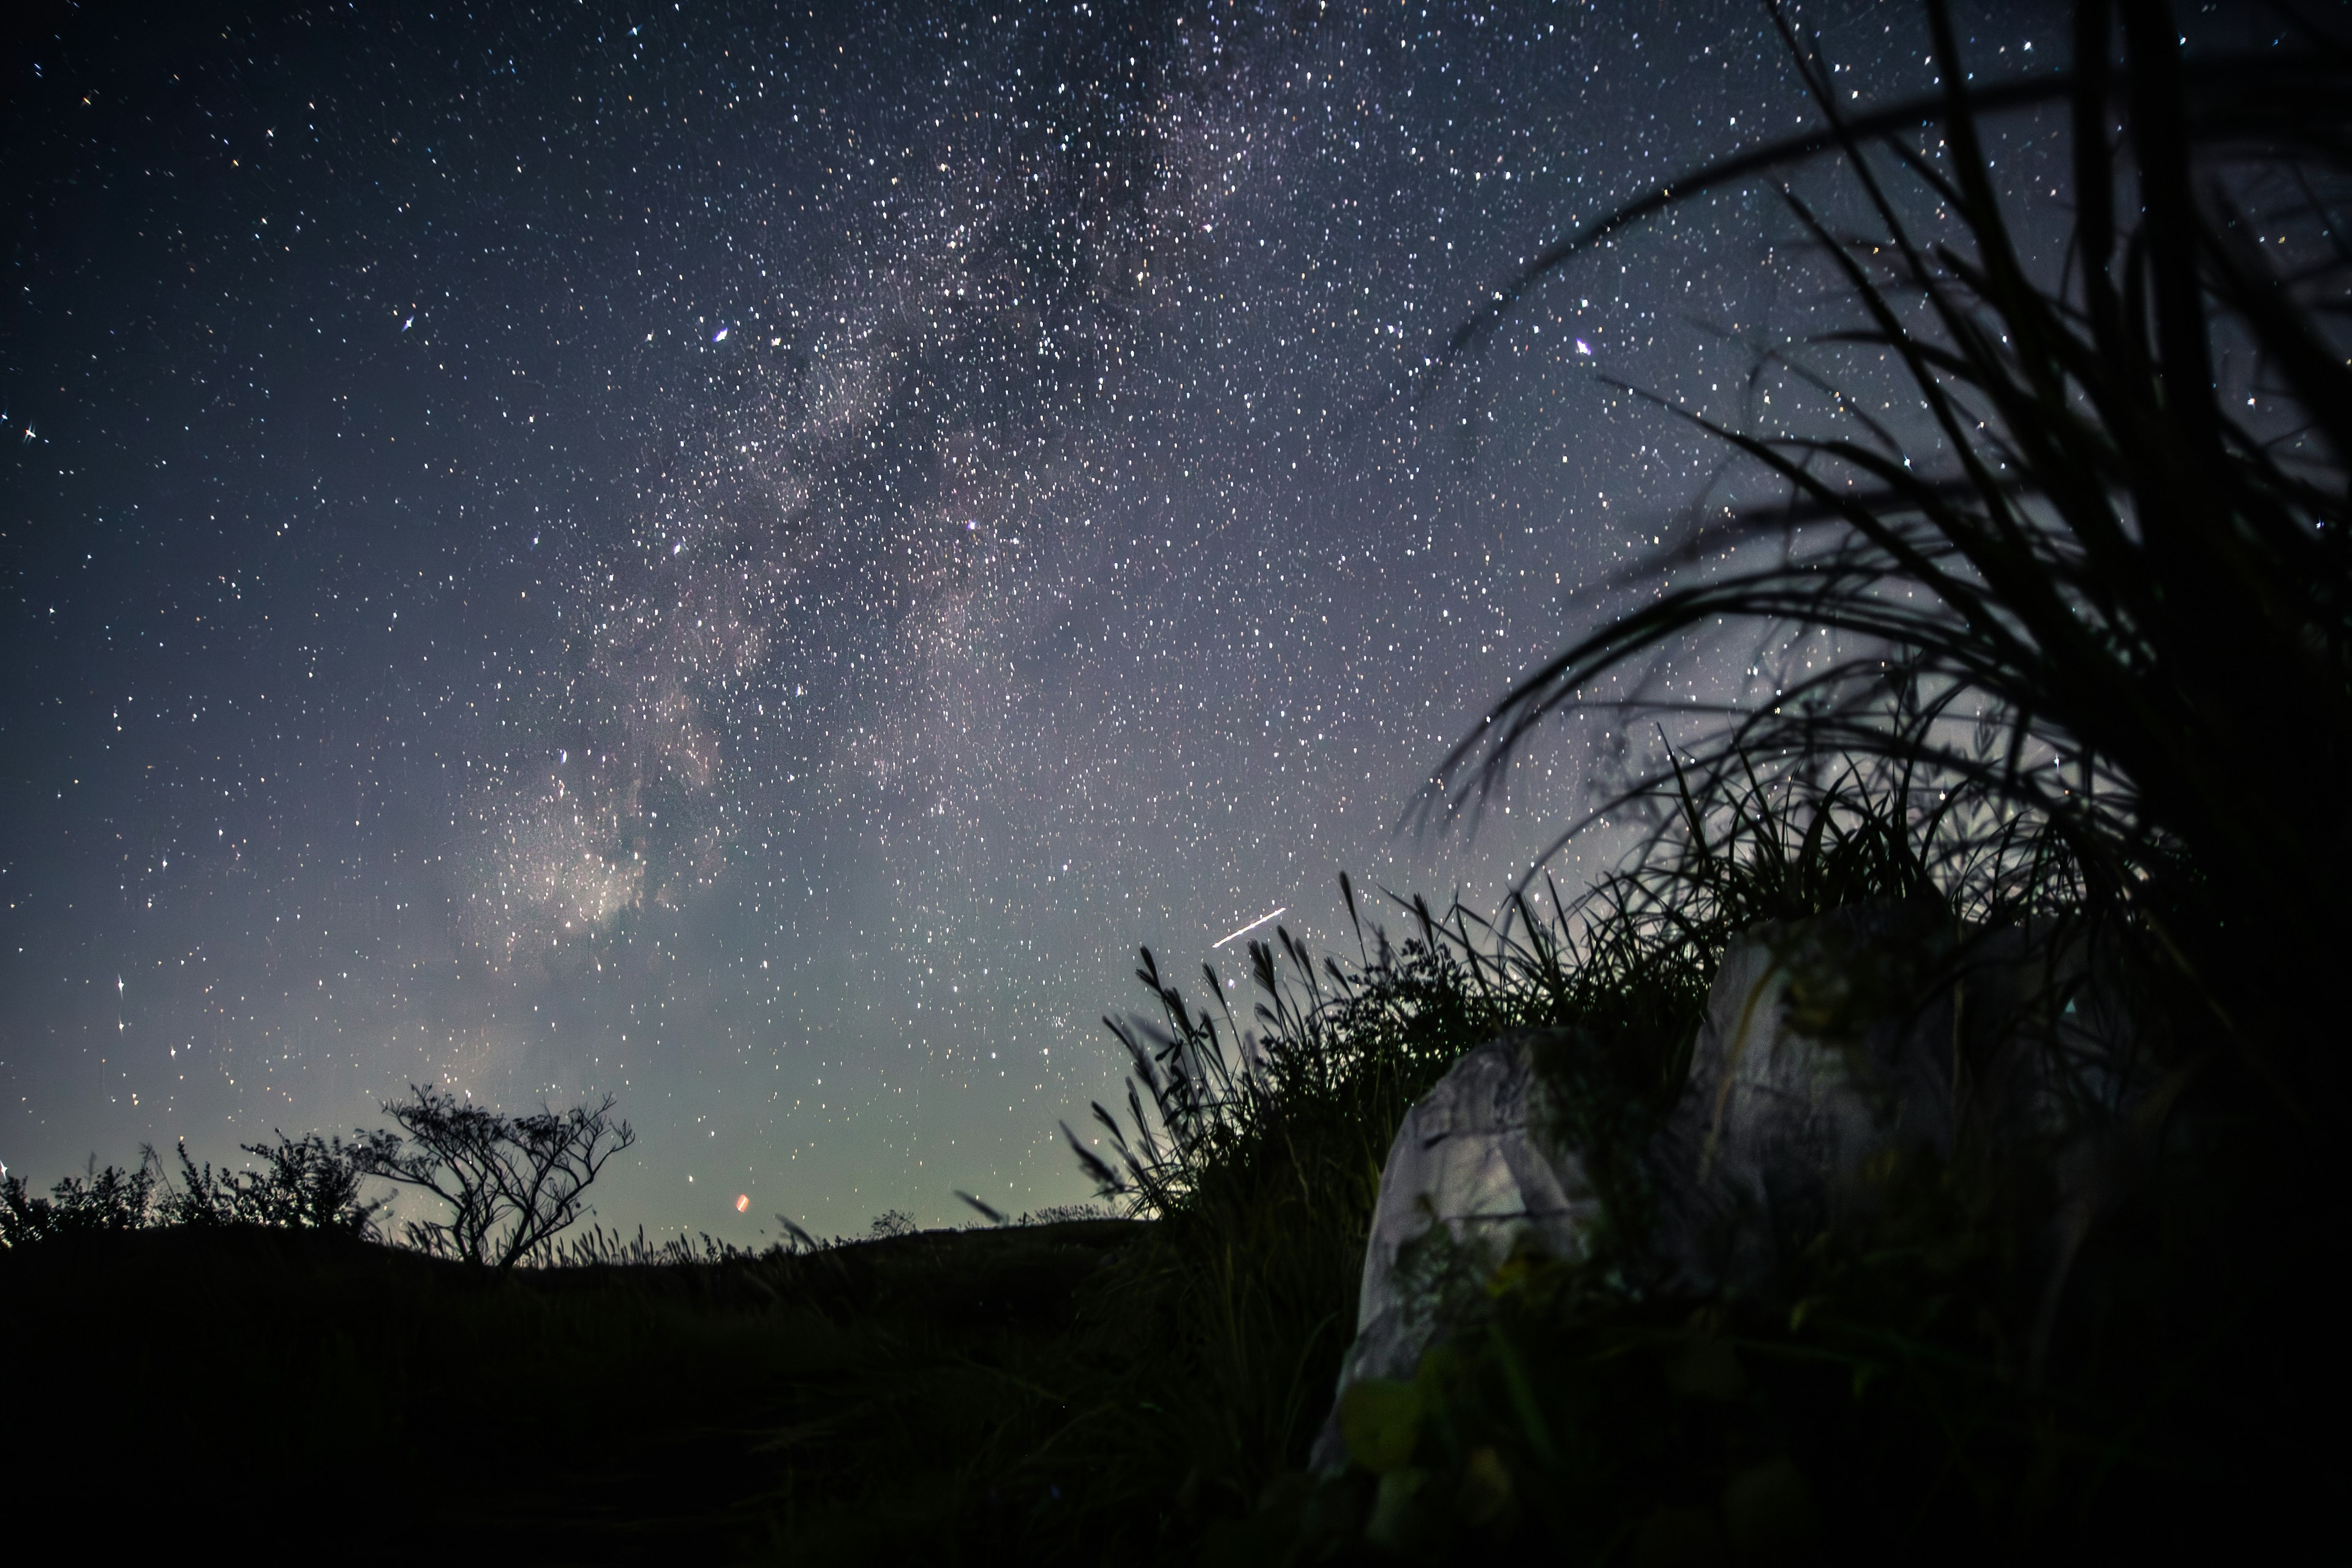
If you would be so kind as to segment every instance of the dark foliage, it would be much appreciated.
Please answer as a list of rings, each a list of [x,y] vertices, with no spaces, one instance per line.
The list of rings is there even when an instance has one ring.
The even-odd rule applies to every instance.
[[[278,1228],[326,1230],[353,1237],[372,1237],[382,1201],[362,1198],[361,1189],[377,1160],[388,1152],[389,1133],[362,1132],[351,1142],[313,1133],[294,1140],[278,1131],[276,1143],[240,1145],[262,1163],[257,1170],[215,1172],[208,1163],[199,1168],[182,1142],[176,1149],[183,1177],[177,1188],[165,1193],[157,1215],[164,1223],[196,1226],[254,1225]]]
[[[110,1165],[99,1170],[93,1158],[86,1175],[58,1180],[47,1199],[31,1193],[20,1173],[0,1178],[0,1245],[10,1248],[65,1236],[139,1229],[154,1222],[161,1180],[151,1160],[130,1171]]]
[[[584,1193],[612,1156],[634,1145],[635,1132],[611,1114],[614,1101],[511,1118],[430,1086],[385,1109],[400,1130],[359,1130],[350,1140],[316,1133],[240,1146],[259,1163],[239,1172],[196,1163],[183,1142],[176,1151],[182,1180],[174,1186],[152,1147],[133,1170],[109,1166],[59,1181],[46,1198],[32,1194],[20,1174],[0,1179],[0,1247],[11,1247],[75,1234],[173,1226],[215,1227],[232,1226],[331,1232],[355,1238],[377,1238],[376,1220],[390,1200],[364,1194],[364,1184],[377,1179],[422,1190],[447,1205],[446,1217],[407,1221],[403,1238],[424,1252],[504,1268],[527,1261],[555,1261],[554,1239],[586,1214]]]

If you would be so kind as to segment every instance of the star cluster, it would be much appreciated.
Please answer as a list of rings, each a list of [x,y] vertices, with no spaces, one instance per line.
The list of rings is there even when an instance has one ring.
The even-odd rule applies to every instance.
[[[1111,5],[350,5],[63,17],[13,63],[5,375],[10,635],[0,1159],[37,1176],[180,1138],[213,1159],[272,1129],[346,1128],[411,1082],[441,1081],[509,1106],[613,1092],[644,1139],[602,1203],[605,1218],[751,1238],[770,1212],[844,1229],[888,1206],[948,1219],[959,1186],[1013,1211],[1084,1195],[1054,1123],[1109,1093],[1121,1069],[1097,1015],[1127,1006],[1136,945],[1186,971],[1221,934],[1276,907],[1314,944],[1346,940],[1333,877],[1492,901],[1609,764],[1578,731],[1528,760],[1510,808],[1473,842],[1414,843],[1393,829],[1427,770],[1507,682],[1606,608],[1592,586],[1655,552],[1722,455],[1612,381],[1733,415],[1756,406],[1755,343],[1805,331],[1819,306],[1778,264],[1795,230],[1766,189],[1709,195],[1561,274],[1431,397],[1414,390],[1447,335],[1547,240],[1683,169],[1811,123],[1809,103],[1752,5],[1151,3]],[[1933,82],[1917,20],[1857,3],[1805,18],[1877,98]],[[1969,47],[2004,68],[2053,58],[2047,18],[1974,17]]]

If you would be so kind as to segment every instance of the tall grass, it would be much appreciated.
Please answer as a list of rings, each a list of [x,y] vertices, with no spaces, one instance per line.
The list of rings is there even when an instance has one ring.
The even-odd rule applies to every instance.
[[[1097,1105],[1092,1142],[1064,1130],[1107,1196],[1155,1221],[1090,1293],[1089,1318],[1147,1350],[1107,1380],[1103,1405],[1125,1416],[1081,1423],[1068,1436],[1133,1482],[1106,1538],[1161,1547],[1240,1528],[1270,1487],[1295,1489],[1308,1444],[1326,1415],[1353,1321],[1365,1240],[1388,1146],[1405,1112],[1467,1048],[1515,1030],[1543,1030],[1540,1059],[1616,1225],[1609,1259],[1639,1271],[1654,1192],[1648,1149],[1679,1093],[1707,987],[1727,945],[1750,926],[1851,905],[1921,899],[1984,915],[2053,898],[2047,869],[2017,845],[2005,879],[1950,836],[1917,835],[1894,784],[1851,773],[1814,784],[1792,777],[1704,798],[1686,788],[1675,797],[1678,826],[1633,864],[1572,900],[1552,886],[1523,891],[1497,916],[1391,898],[1400,935],[1364,916],[1352,883],[1341,878],[1357,939],[1353,955],[1314,955],[1286,931],[1250,950],[1251,1005],[1237,1011],[1226,976],[1203,966],[1207,1002],[1195,1004],[1146,951],[1137,973],[1154,1004],[1150,1017],[1106,1020],[1134,1064],[1123,1114]]]
[[[2187,63],[2160,0],[2082,0],[2074,11],[2075,69],[2040,84],[2071,110],[2074,226],[2055,280],[2025,256],[1977,129],[1981,102],[2014,97],[2014,88],[1975,89],[1941,3],[1926,7],[1943,93],[1906,127],[1842,110],[1825,58],[1775,13],[1828,130],[1740,161],[1780,178],[1823,152],[1838,155],[1874,229],[1843,232],[1787,184],[1781,196],[1854,319],[1811,345],[1821,355],[1857,348],[1896,367],[1898,387],[1786,353],[1790,379],[1822,394],[1822,429],[1739,428],[1662,403],[1787,483],[1787,502],[1738,514],[1707,531],[1701,546],[1781,545],[1770,560],[1685,585],[1573,645],[1516,686],[1441,765],[1421,807],[1424,820],[1473,814],[1505,786],[1513,759],[1548,719],[1596,695],[1614,671],[1718,626],[1843,634],[1850,654],[1805,671],[1691,745],[1684,766],[1706,774],[1866,756],[1894,762],[1938,789],[1964,788],[2047,827],[2083,879],[2083,896],[2162,956],[2211,1027],[2217,1081],[2263,1099],[2284,1135],[2305,1138],[2309,1106],[2343,1092],[2343,1053],[2308,1026],[2323,1014],[2322,980],[2345,945],[2352,829],[2294,786],[2352,767],[2352,564],[2345,531],[2352,395],[2345,343],[2352,54],[2324,37],[2259,59]],[[1925,413],[1932,433],[1909,442],[1865,411],[1901,395]],[[1905,216],[1923,200],[1951,218],[1937,240]],[[1512,297],[1582,254],[1570,246],[1541,258]]]
[[[2080,0],[2071,72],[1976,88],[1944,6],[1926,10],[1941,89],[1933,99],[1850,113],[1820,48],[1773,11],[1824,129],[1679,179],[1547,251],[1456,339],[1456,358],[1593,242],[1724,182],[1771,178],[1853,320],[1764,366],[1810,392],[1820,424],[1748,429],[1654,399],[1785,482],[1787,500],[1708,525],[1684,549],[1731,562],[1612,621],[1518,683],[1438,768],[1413,816],[1426,824],[1476,819],[1545,722],[1649,659],[1745,625],[1767,646],[1835,633],[1838,655],[1790,659],[1769,696],[1674,735],[1659,769],[1616,800],[1658,805],[1656,832],[1626,869],[1570,902],[1529,886],[1494,921],[1412,903],[1402,948],[1374,931],[1352,964],[1314,960],[1288,937],[1252,950],[1255,1014],[1194,1005],[1145,957],[1157,1022],[1113,1025],[1136,1064],[1126,1110],[1077,1153],[1106,1188],[1160,1222],[1102,1296],[1157,1352],[1148,1447],[1199,1510],[1261,1504],[1219,1547],[1303,1561],[1376,1548],[1430,1558],[1535,1545],[1557,1556],[1712,1559],[1899,1543],[1946,1551],[2263,1537],[2317,1508],[2326,1485],[2312,1456],[2281,1436],[2333,1237],[2326,1174],[2345,1058],[2327,1004],[2347,937],[2352,828],[2322,801],[2352,762],[2352,558],[2347,558],[2352,49],[2288,15],[2293,50],[2189,62],[2159,0]],[[1643,1286],[1649,1147],[1679,1089],[1708,980],[1732,936],[1758,922],[1894,900],[1929,909],[1954,936],[2007,928],[2072,976],[2039,1002],[2041,1043],[2056,1051],[2065,1005],[2105,994],[2139,1069],[2028,1138],[1965,1133],[1950,1159],[1890,1162],[1875,1218],[1790,1256],[1763,1289],[1696,1300]],[[1403,1110],[1465,1047],[1529,1026],[1552,1029],[1542,1054],[1614,1221],[1593,1268],[1507,1268],[1486,1310],[1388,1394],[1389,1433],[1348,1477],[1318,1487],[1294,1473],[1344,1342],[1380,1157]],[[2070,111],[2073,229],[2055,269],[2030,260],[1994,180],[1979,115],[2041,100]],[[1836,158],[1867,227],[1834,222],[1794,184],[1804,164]],[[1901,395],[1926,422],[1910,437],[1866,411]]]

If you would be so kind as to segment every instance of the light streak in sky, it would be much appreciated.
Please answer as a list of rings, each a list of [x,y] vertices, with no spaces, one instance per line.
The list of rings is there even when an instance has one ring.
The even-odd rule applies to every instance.
[[[1227,944],[1286,912],[1286,905],[1240,928],[1212,944],[1213,951]]]

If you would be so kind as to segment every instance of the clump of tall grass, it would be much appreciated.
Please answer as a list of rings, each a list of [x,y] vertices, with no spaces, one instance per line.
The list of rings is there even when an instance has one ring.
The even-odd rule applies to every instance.
[[[1108,1199],[1157,1225],[1127,1248],[1096,1291],[1092,1309],[1115,1333],[1152,1349],[1141,1361],[1107,1372],[1104,1410],[1132,1413],[1088,1423],[1070,1439],[1111,1458],[1110,1476],[1124,1492],[1105,1503],[1151,1521],[1142,1544],[1192,1539],[1203,1520],[1246,1510],[1268,1479],[1295,1465],[1327,1405],[1332,1380],[1353,1331],[1353,1287],[1387,1142],[1398,1118],[1461,1051],[1499,1026],[1508,1007],[1503,989],[1474,980],[1463,951],[1470,930],[1413,905],[1414,933],[1400,947],[1364,948],[1359,968],[1316,967],[1286,931],[1249,954],[1261,994],[1254,1026],[1244,1026],[1225,1004],[1223,976],[1203,974],[1217,1010],[1194,1009],[1146,950],[1139,973],[1161,1016],[1110,1023],[1134,1057],[1127,1122],[1097,1106],[1103,1143],[1069,1140]]]
[[[1793,668],[1768,696],[1685,744],[1682,768],[1704,774],[1875,757],[1938,789],[1964,789],[2037,826],[2070,859],[2084,900],[2178,977],[2214,1052],[2209,1084],[2262,1102],[2284,1137],[2306,1142],[2310,1105],[2341,1098],[2344,1058],[2326,1038],[2324,982],[2352,932],[2340,890],[2352,874],[2352,834],[2337,814],[2296,805],[2290,780],[2336,779],[2352,766],[2352,563],[2346,534],[2352,391],[2346,345],[2352,55],[2297,24],[2305,50],[2185,62],[2168,7],[2155,0],[2081,0],[2069,74],[1975,89],[1942,4],[1926,6],[1942,90],[1935,100],[1864,116],[1841,107],[1827,61],[1775,12],[1828,129],[1671,184],[1681,194],[1839,154],[1873,228],[1847,233],[1787,184],[1781,195],[1854,319],[1811,345],[1822,357],[1855,348],[1895,373],[1884,385],[1856,359],[1811,364],[1792,346],[1771,365],[1825,405],[1820,428],[1742,428],[1659,401],[1787,483],[1788,500],[1712,523],[1685,549],[1737,551],[1733,565],[1612,621],[1518,682],[1442,764],[1421,805],[1424,820],[1474,814],[1507,784],[1514,759],[1551,716],[1597,699],[1614,674],[1727,625],[1774,635],[1839,633],[1847,655]],[[1982,106],[2036,96],[2071,110],[2073,227],[2055,271],[2026,255],[1979,136]],[[1866,411],[1901,397],[1926,416],[1927,435],[1910,440]],[[1574,240],[1546,255],[1508,290],[1514,299],[1582,254]],[[1602,235],[1676,199],[1664,192],[1592,226]],[[1939,239],[1906,216],[1924,203],[1949,217]]]
[[[1928,1517],[1954,1541],[2024,1548],[2056,1534],[2104,1528],[2183,1470],[2279,1449],[2246,1428],[2273,1369],[2250,1342],[2180,1354],[2183,1253],[2218,1213],[2210,1145],[2176,1136],[2084,1146],[2071,1124],[2019,1136],[1997,1100],[1965,1117],[1950,1157],[1892,1156],[1872,1175],[1880,1202],[1865,1226],[1801,1244],[1761,1287],[1693,1296],[1652,1256],[1661,1131],[1688,1084],[1689,1051],[1726,949],[1755,927],[1862,907],[1903,906],[1954,955],[2004,933],[2100,957],[2026,971],[2065,975],[2062,992],[2025,997],[2026,1011],[2052,1015],[2144,978],[2085,916],[2084,878],[2062,837],[1982,791],[1928,788],[1895,763],[1861,760],[1831,775],[1680,774],[1656,795],[1664,825],[1623,868],[1574,899],[1527,889],[1496,917],[1401,900],[1402,941],[1359,920],[1354,959],[1312,955],[1286,931],[1250,951],[1256,1000],[1244,1021],[1213,969],[1199,1006],[1146,955],[1139,972],[1157,1016],[1108,1022],[1134,1062],[1124,1115],[1097,1107],[1097,1142],[1070,1141],[1108,1195],[1158,1223],[1128,1245],[1092,1294],[1097,1321],[1152,1353],[1104,1377],[1099,1411],[1064,1437],[1108,1458],[1106,1496],[1154,1524],[1162,1548],[1210,1535],[1219,1552],[1302,1561],[1372,1547],[1437,1558],[1517,1542],[1581,1558],[1692,1542],[1705,1553],[1896,1539]],[[1382,1158],[1404,1111],[1471,1046],[1516,1030],[1540,1030],[1538,1059],[1607,1210],[1586,1266],[1519,1258],[1487,1283],[1486,1306],[1433,1351],[1412,1384],[1385,1386],[1349,1475],[1317,1482],[1300,1471],[1346,1348]],[[2054,1160],[2089,1148],[2156,1157],[2109,1209],[2070,1285],[2052,1233]],[[1897,1010],[1967,971],[1882,976]],[[2042,1323],[2056,1282],[2064,1311]]]
[[[560,1268],[651,1268],[748,1263],[762,1258],[762,1251],[713,1237],[708,1232],[649,1241],[641,1225],[633,1236],[592,1222],[585,1230],[547,1245],[536,1261],[541,1266]]]

